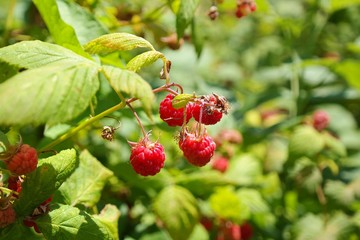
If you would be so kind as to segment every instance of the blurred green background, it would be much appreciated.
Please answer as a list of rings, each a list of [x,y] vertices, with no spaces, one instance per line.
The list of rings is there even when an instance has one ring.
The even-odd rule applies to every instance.
[[[121,210],[119,229],[121,239],[218,239],[223,232],[224,222],[250,226],[252,239],[360,239],[360,0],[257,0],[257,10],[245,17],[236,18],[236,0],[199,1],[190,23],[180,42],[176,42],[177,23],[180,0],[154,0],[150,1],[132,0],[87,0],[67,1],[57,1],[62,20],[74,28],[82,45],[92,39],[109,32],[127,32],[141,36],[148,40],[172,62],[171,81],[182,85],[186,93],[207,94],[214,93],[225,96],[230,102],[231,109],[218,125],[208,127],[209,134],[219,143],[214,161],[204,168],[195,168],[184,160],[175,140],[178,129],[168,128],[158,116],[158,105],[166,93],[158,93],[151,122],[139,108],[139,114],[147,130],[152,130],[153,137],[164,144],[167,157],[165,168],[157,176],[146,178],[136,176],[128,162],[130,150],[126,140],[135,141],[140,137],[140,131],[130,110],[126,109],[113,114],[121,123],[114,142],[104,142],[99,135],[102,125],[114,124],[114,120],[106,119],[58,147],[63,148],[74,145],[86,148],[115,174],[103,192],[99,205],[111,202]],[[35,6],[30,0],[6,0],[0,2],[0,46],[4,47],[24,40],[54,41]],[[40,146],[44,138],[53,139],[77,123],[79,119],[50,128],[27,126],[21,129],[25,141]],[[97,95],[97,112],[117,103],[117,97],[104,83]],[[103,63],[123,67],[139,51],[112,53],[100,59]],[[140,70],[140,74],[155,88],[163,84],[159,78],[161,62]],[[316,131],[312,126],[313,112],[320,109],[327,113],[330,120],[327,129]],[[228,168],[223,173],[213,167],[215,160],[221,156],[228,160]],[[218,5],[219,17],[212,21],[207,14],[212,4]],[[8,77],[7,73],[0,71],[0,83]],[[210,222],[213,226],[206,231],[204,221]],[[198,2],[188,0],[187,4]],[[0,62],[0,69],[6,67]]]

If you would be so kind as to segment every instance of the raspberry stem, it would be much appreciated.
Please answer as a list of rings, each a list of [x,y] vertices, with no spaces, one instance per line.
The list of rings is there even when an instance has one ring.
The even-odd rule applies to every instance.
[[[142,124],[138,116],[130,104],[132,102],[138,100],[138,98],[131,98],[126,100],[120,92],[116,92],[119,97],[122,101],[120,103],[86,120],[70,130],[52,142],[41,148],[39,151],[40,152],[46,151],[75,135],[81,130],[95,122],[109,115],[114,112],[123,108],[128,105],[133,112],[141,128],[143,134],[146,136],[146,133]],[[170,83],[162,86],[153,90],[154,94],[163,91],[167,91],[175,95],[179,93],[171,89],[171,87],[176,86],[180,91],[180,93],[183,93],[183,88],[178,84],[174,83]],[[104,74],[106,78],[108,77]]]
[[[145,137],[147,136],[146,132],[142,123],[136,112],[133,108],[130,103],[126,102],[128,103],[126,103],[129,108],[130,108],[134,115],[139,125],[144,136]]]

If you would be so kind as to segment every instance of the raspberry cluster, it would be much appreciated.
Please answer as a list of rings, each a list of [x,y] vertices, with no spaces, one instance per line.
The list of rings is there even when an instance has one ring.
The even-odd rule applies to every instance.
[[[213,94],[196,97],[196,96],[188,94],[179,94],[173,92],[169,94],[160,102],[159,111],[160,118],[170,127],[181,127],[178,144],[188,162],[193,165],[201,167],[207,164],[211,159],[214,154],[216,148],[216,144],[212,137],[207,134],[206,129],[203,125],[213,125],[219,122],[223,116],[223,114],[227,114],[229,107],[228,101],[224,97]],[[144,137],[137,142],[129,142],[131,148],[130,163],[137,174],[144,176],[152,176],[158,173],[164,167],[165,157],[164,147],[158,142],[153,142],[149,140],[149,134],[146,134],[136,113],[134,113],[143,131]],[[196,128],[189,132],[187,125],[192,118],[196,123]],[[174,104],[175,98],[179,95],[185,95],[180,104]]]
[[[159,110],[160,118],[170,126],[181,126],[179,141],[179,147],[190,164],[201,167],[207,164],[214,154],[216,147],[214,140],[207,134],[206,129],[202,129],[202,125],[213,125],[219,122],[222,118],[223,114],[227,114],[229,107],[228,101],[224,97],[213,94],[190,98],[185,101],[185,106],[178,108],[174,108],[173,103],[175,95],[169,93],[160,104]],[[186,125],[192,117],[197,123],[196,129],[193,132],[189,131]]]
[[[206,217],[202,217],[201,222],[200,220],[201,223],[208,232],[212,232],[216,234],[216,239],[219,240],[248,240],[252,238],[253,236],[253,229],[251,225],[247,222],[245,222],[241,224],[235,223],[229,220],[223,219],[217,219],[217,220]]]
[[[22,185],[25,180],[26,182],[27,175],[36,169],[38,162],[38,157],[36,149],[27,144],[20,144],[14,145],[6,144],[6,150],[0,154],[0,159],[3,160],[9,173],[7,180],[3,182],[5,190],[0,191],[0,228],[8,226],[16,221],[16,213],[13,207],[14,202],[21,197]],[[38,206],[31,215],[26,217],[23,221],[24,225],[34,228],[36,232],[41,233],[35,222],[35,218],[50,211],[49,205],[52,200],[52,196]]]

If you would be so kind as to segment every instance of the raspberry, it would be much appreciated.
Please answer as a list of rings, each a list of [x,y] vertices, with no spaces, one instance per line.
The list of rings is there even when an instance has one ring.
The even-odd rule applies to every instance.
[[[225,240],[240,240],[242,239],[240,225],[236,224],[230,224],[228,225],[227,225],[224,231],[224,234]]]
[[[130,159],[130,163],[135,171],[137,173],[143,176],[154,175],[158,173],[164,165],[165,157],[164,149],[162,145],[158,143],[153,143],[145,138],[138,143],[130,143],[132,149]]]
[[[210,219],[206,217],[202,217],[200,221],[200,222],[207,231],[210,232],[212,230],[213,226],[213,221]]]
[[[241,236],[243,240],[246,240],[251,239],[252,235],[253,235],[253,231],[252,226],[248,223],[243,223],[241,226],[240,231],[241,229]]]
[[[168,94],[165,98],[160,104],[159,110],[160,116],[160,118],[170,126],[182,126],[184,122],[184,118],[185,108],[175,109],[172,105],[172,99],[174,98],[174,94]],[[189,123],[188,122],[192,116],[191,109],[191,105],[187,103],[186,110],[186,123]]]
[[[219,146],[225,143],[241,144],[243,141],[243,137],[241,133],[237,130],[233,129],[223,129],[218,133],[214,139],[216,144]]]
[[[14,210],[12,205],[8,205],[6,209],[4,209],[0,210],[0,228],[3,228],[15,222],[16,218],[16,215],[15,210]]]
[[[228,166],[229,162],[228,164],[228,159],[224,157],[220,156],[215,159],[214,160],[212,163],[212,169],[217,170],[223,173],[227,170]]]
[[[180,137],[179,146],[180,148],[183,152],[184,156],[192,165],[199,166],[203,166],[207,164],[210,160],[213,155],[216,148],[216,144],[215,143],[211,137],[205,134],[199,137],[196,137],[195,134],[184,132]]]
[[[38,160],[38,158],[36,150],[30,146],[26,144],[22,144],[14,156],[5,162],[7,166],[8,169],[13,173],[17,175],[23,175],[31,172],[35,170],[37,166]]]
[[[313,126],[316,130],[320,131],[324,129],[328,126],[330,120],[329,116],[326,111],[320,110],[318,110],[313,113]]]
[[[233,223],[229,221],[225,221],[227,222],[222,222],[219,230],[220,230],[217,237],[217,240],[242,240],[241,230],[240,225]]]
[[[237,5],[236,13],[235,13],[237,18],[240,18],[248,15],[252,12],[256,11],[256,3],[252,0],[238,0]]]
[[[207,125],[211,125],[215,124],[220,121],[224,112],[226,115],[228,108],[228,104],[227,100],[223,97],[218,96],[214,94],[212,94],[212,95],[200,97],[196,103],[192,108],[192,113],[195,120],[203,124]]]

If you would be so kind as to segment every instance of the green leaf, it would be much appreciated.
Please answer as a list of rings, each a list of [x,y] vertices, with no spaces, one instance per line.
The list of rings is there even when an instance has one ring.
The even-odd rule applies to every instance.
[[[18,73],[18,69],[15,67],[5,62],[2,62],[1,55],[0,58],[0,70],[1,68],[0,75],[0,83],[4,82],[4,81]],[[4,48],[0,48],[0,53],[1,51]]]
[[[26,180],[22,185],[22,190],[19,197],[18,201],[15,202],[15,210],[19,216],[23,216],[30,215],[35,208],[39,206],[42,202],[51,196],[72,173],[75,169],[78,162],[77,163],[76,153],[74,149],[70,149],[68,150],[64,150],[57,154],[48,158],[39,160],[38,166],[36,170],[28,175],[27,174]]]
[[[80,209],[67,205],[63,205],[56,209],[51,211],[47,214],[40,217],[36,220],[36,222],[41,232],[42,232],[46,239],[60,239],[64,240],[83,239],[94,239],[113,240],[112,235],[108,228],[98,220],[84,211],[78,210]]]
[[[56,0],[33,0],[34,3],[39,11],[49,30],[55,42],[60,45],[71,50],[80,55],[88,58],[92,58],[83,50],[76,36],[74,29],[63,21],[61,18]]]
[[[251,213],[259,213],[268,212],[269,208],[266,202],[262,197],[259,191],[255,190],[256,189],[244,188],[240,188],[236,193],[237,196],[241,201],[243,203],[250,209]]]
[[[289,172],[289,176],[293,178],[298,181],[301,185],[305,187],[310,191],[315,192],[317,188],[321,183],[323,179],[322,174],[314,161],[306,157],[301,157],[296,160],[295,163],[294,167]]]
[[[92,64],[83,63],[71,64],[65,62],[61,64],[53,64],[34,69],[28,70],[16,75],[0,85],[0,102],[6,103],[0,109],[0,124],[11,125],[40,124],[47,123],[52,124],[64,122],[73,119],[86,109],[99,87],[98,73],[98,69]]]
[[[317,234],[321,232],[323,230],[324,224],[324,223],[320,216],[317,216],[311,213],[308,213],[302,218],[298,221],[294,227],[296,235],[297,235],[297,240],[303,240],[316,239]]]
[[[199,218],[199,213],[196,200],[190,192],[184,188],[179,186],[168,186],[161,191],[157,197],[154,202],[154,210],[155,212],[164,224],[171,237],[175,240],[182,240],[188,239],[194,228]]]
[[[87,43],[84,47],[87,52],[91,54],[106,54],[117,51],[124,51],[131,50],[137,48],[148,48],[155,51],[154,47],[145,39],[132,34],[126,33],[110,33],[112,34],[107,34],[97,38]]]
[[[179,38],[183,37],[185,30],[193,20],[194,14],[199,2],[199,0],[181,0],[180,6],[176,16],[176,26],[177,34],[178,38]]]
[[[184,187],[190,191],[197,196],[205,196],[211,194],[214,190],[214,188],[221,186],[225,186],[225,185],[233,183],[233,181],[227,178],[225,178],[223,174],[219,172],[215,171],[199,171],[190,174],[182,175],[176,179],[176,183]]]
[[[351,222],[349,218],[345,214],[341,212],[336,212],[331,218],[326,221],[326,217],[323,217],[309,213],[299,220],[294,227],[296,232],[297,238],[295,238],[299,240],[318,239],[335,240],[340,239],[349,239],[347,235],[349,232],[351,226]]]
[[[309,126],[300,126],[295,129],[295,130],[293,134],[290,139],[289,146],[289,153],[296,158],[296,157],[303,156],[309,156],[309,157],[313,156],[321,151],[324,147],[325,143],[323,138],[320,133],[316,131],[313,127]]]
[[[326,194],[345,206],[347,206],[354,202],[356,198],[360,197],[360,178],[358,178],[347,184],[343,182],[340,181],[328,180],[325,186],[325,192]]]
[[[72,51],[58,45],[52,44],[36,40],[34,41],[23,41],[0,49],[0,60],[9,64],[14,65],[20,68],[24,68],[29,69],[36,68],[47,65],[53,63],[59,63],[57,64],[65,63],[69,64],[80,63],[91,63],[93,62],[77,54]]]
[[[259,161],[255,158],[249,154],[245,154],[247,155],[241,155],[234,158],[230,161],[229,167],[227,171],[225,173],[225,177],[228,179],[233,179],[237,184],[244,185],[251,185],[255,183],[261,175],[262,174],[262,170]]]
[[[172,106],[176,109],[184,108],[187,104],[187,103],[195,98],[194,94],[179,94],[175,96],[172,101]]]
[[[354,87],[360,89],[360,82],[358,78],[359,75],[360,77],[360,61],[356,60],[346,60],[338,64],[334,67],[335,72],[336,72],[344,77],[347,82]],[[343,1],[338,1],[341,2]]]
[[[18,240],[24,238],[24,236],[26,236],[26,240],[43,240],[44,238],[40,235],[34,233],[31,229],[32,228],[27,227],[23,224],[22,219],[18,219],[15,223],[10,225],[5,228],[0,228],[0,239],[13,240]]]
[[[199,58],[202,52],[204,46],[205,40],[205,35],[203,29],[200,28],[205,26],[198,26],[200,25],[194,18],[191,23],[192,42],[194,45],[197,56]]]
[[[93,217],[105,225],[110,232],[111,234],[112,239],[115,240],[119,239],[118,228],[118,221],[120,216],[120,212],[118,208],[116,206],[109,204],[107,204],[102,210],[99,215],[93,215]]]
[[[347,154],[345,145],[337,138],[336,138],[328,132],[323,132],[322,135],[324,139],[326,147],[333,153],[338,157],[345,157]]]
[[[344,8],[351,7],[351,6],[360,4],[360,0],[340,0],[342,1],[336,0],[331,0],[330,7],[330,12],[334,12],[340,10]]]
[[[132,71],[137,72],[143,67],[151,64],[155,62],[156,60],[161,59],[166,60],[165,56],[160,52],[156,51],[152,50],[154,51],[148,51],[138,55],[129,61],[126,67],[128,70]]]
[[[57,0],[58,8],[62,19],[68,24],[74,28],[75,32],[80,43],[84,44],[95,38],[108,33],[108,30],[95,18],[94,14],[77,4],[71,1]]]
[[[210,235],[209,233],[202,224],[198,223],[195,227],[191,235],[188,240],[206,240],[210,239]]]
[[[57,193],[64,199],[64,203],[70,205],[75,206],[81,204],[88,208],[94,207],[99,200],[101,196],[101,192],[108,179],[114,174],[100,163],[100,162],[87,151],[85,150],[80,154],[79,159],[80,159],[79,166],[71,176],[62,185]]]
[[[235,222],[239,223],[244,220],[249,218],[250,212],[250,208],[245,204],[242,201],[236,194],[236,193],[232,188],[227,186],[228,187],[220,187],[211,195],[209,200],[211,208],[218,217],[231,220]]]
[[[151,87],[141,76],[133,72],[128,70],[124,70],[110,66],[103,66],[103,72],[116,92],[122,92],[127,94],[131,97],[139,98],[141,102],[146,113],[150,116],[152,104],[155,97]]]

